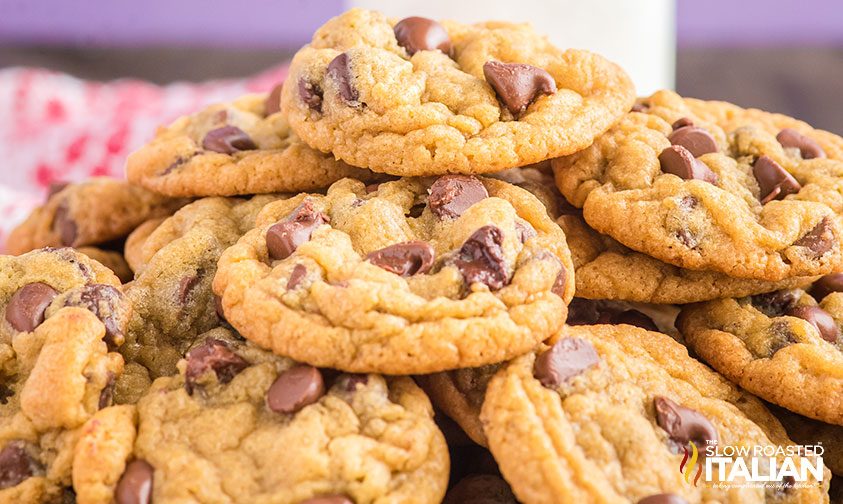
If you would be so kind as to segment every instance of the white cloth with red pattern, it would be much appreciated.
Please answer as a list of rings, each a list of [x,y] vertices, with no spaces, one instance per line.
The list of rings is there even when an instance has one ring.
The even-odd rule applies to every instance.
[[[286,67],[280,66],[243,80],[220,80],[201,83],[176,83],[160,86],[137,80],[121,80],[110,82],[93,82],[81,80],[68,75],[41,69],[15,68],[0,70],[0,196],[0,250],[4,250],[5,236],[36,206],[42,202],[49,184],[58,181],[75,181],[98,175],[123,177],[126,156],[152,138],[157,127],[211,103],[229,100],[246,93],[268,91],[286,75]]]

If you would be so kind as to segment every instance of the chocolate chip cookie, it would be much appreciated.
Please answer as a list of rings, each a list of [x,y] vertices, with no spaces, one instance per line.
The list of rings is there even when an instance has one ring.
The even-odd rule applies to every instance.
[[[717,300],[684,307],[677,321],[677,326],[688,344],[700,357],[733,382],[764,399],[805,416],[843,426],[843,338],[840,333],[840,325],[843,321],[843,283],[837,281],[832,292],[825,295],[821,289],[831,282],[826,278],[810,291],[818,295],[817,300],[803,290],[789,290],[742,298]]]
[[[213,197],[201,199],[184,207],[158,226],[145,240],[144,251],[149,262],[139,269],[135,279],[125,292],[134,305],[134,313],[128,327],[127,342],[120,350],[129,362],[138,362],[148,369],[152,378],[175,373],[176,363],[199,334],[218,326],[222,320],[211,289],[211,283],[217,268],[217,261],[224,250],[236,242],[243,234],[254,226],[256,215],[261,208],[279,196],[261,195],[249,199]]]
[[[47,202],[33,211],[27,219],[10,233],[7,242],[7,247],[10,253],[17,255],[39,248],[69,246],[76,247],[101,244],[124,237],[145,220],[170,214],[183,205],[185,200],[168,198],[116,179],[97,177],[82,182],[65,185],[49,196]]]
[[[278,91],[270,94],[257,94],[244,96],[230,103],[212,105],[193,115],[180,118],[170,125],[160,129],[152,141],[129,156],[127,163],[127,175],[130,181],[155,192],[172,196],[224,196],[279,192],[293,192],[317,190],[347,176],[362,178],[370,177],[372,173],[351,167],[327,154],[310,149],[290,129],[285,116],[279,112]]]
[[[780,486],[738,488],[739,480],[720,489],[715,482],[699,481],[697,485],[686,483],[680,468],[685,450],[692,450],[691,441],[703,452],[708,441],[727,446],[779,446],[792,444],[781,426],[757,399],[743,392],[687,355],[686,349],[667,336],[626,325],[569,326],[535,353],[516,358],[490,381],[481,415],[490,447],[519,500],[530,503],[585,502],[725,502],[736,503],[765,502],[827,502],[828,473],[822,483],[810,481],[803,487],[784,488]]]
[[[268,205],[257,218],[257,226],[221,256],[213,290],[221,296],[225,318],[247,338],[261,346],[308,364],[354,372],[377,372],[391,374],[419,374],[499,362],[527,351],[561,327],[573,289],[570,260],[562,230],[549,218],[540,202],[526,191],[501,181],[453,174],[434,179],[405,179],[369,186],[348,178],[333,184],[326,195],[306,194]]]
[[[609,299],[648,303],[684,304],[726,297],[740,297],[809,285],[817,277],[798,277],[777,281],[770,281],[732,277],[721,272],[685,269],[659,260],[626,247],[610,237],[597,232],[587,225],[578,212],[571,211],[556,221],[565,232],[575,269],[576,289],[577,296],[594,300]]]
[[[116,488],[118,495],[135,496],[151,488],[151,502],[185,501],[250,503],[259,502],[362,504],[380,502],[432,503],[441,501],[447,487],[449,463],[445,441],[434,422],[432,408],[421,390],[408,378],[339,374],[296,363],[237,340],[229,330],[217,329],[205,335],[180,364],[178,375],[157,380],[150,391],[138,404],[138,432],[132,459]]]
[[[455,173],[486,173],[537,162],[582,150],[627,110],[634,100],[634,86],[621,68],[594,54],[574,49],[560,50],[525,24],[494,22],[469,25],[412,17],[397,21],[371,11],[354,9],[332,19],[315,32],[312,42],[295,54],[281,98],[282,107],[296,133],[311,146],[354,165],[396,175],[409,176]]]
[[[843,209],[843,162],[828,158],[822,148],[797,148],[811,143],[813,132],[799,133],[792,129],[770,131],[769,122],[755,121],[755,115],[744,114],[741,121],[728,120],[710,123],[721,115],[698,116],[694,111],[707,107],[715,111],[725,106],[718,102],[691,102],[664,90],[646,99],[646,112],[631,112],[585,151],[553,161],[558,187],[571,204],[583,210],[584,219],[592,228],[615,239],[630,248],[682,268],[717,271],[730,276],[771,281],[825,274],[841,269],[841,227],[838,215]]]
[[[11,340],[0,345],[0,459],[0,501],[17,503],[62,502],[72,494],[70,490],[75,447],[82,425],[99,411],[110,406],[110,389],[122,370],[123,360],[119,354],[109,350],[106,327],[91,310],[78,307],[63,307],[32,328],[15,332]],[[22,295],[5,306],[6,325],[14,325],[22,320],[37,321],[34,312],[42,303],[22,303],[22,296],[32,301],[35,297]]]

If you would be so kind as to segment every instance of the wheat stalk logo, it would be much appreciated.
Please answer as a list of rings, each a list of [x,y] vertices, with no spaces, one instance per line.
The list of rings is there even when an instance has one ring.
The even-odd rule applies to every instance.
[[[697,465],[699,454],[697,446],[693,441],[689,441],[691,448],[690,454],[687,446],[684,447],[684,455],[680,465],[680,471],[684,476],[685,481],[690,484],[691,476],[694,472],[695,467],[697,470],[693,482],[694,486],[697,486],[697,483],[702,473],[702,465]]]

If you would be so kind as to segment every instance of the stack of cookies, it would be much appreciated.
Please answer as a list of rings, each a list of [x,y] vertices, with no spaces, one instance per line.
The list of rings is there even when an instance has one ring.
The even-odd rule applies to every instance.
[[[127,159],[127,182],[100,178],[61,186],[9,238],[10,255],[0,261],[0,502],[369,504],[374,503],[829,503],[830,470],[843,477],[843,224],[843,139],[784,116],[660,92],[639,100],[623,69],[590,52],[558,49],[527,26],[500,22],[466,25],[414,17],[394,21],[374,12],[355,9],[327,22],[295,56],[284,86],[200,111],[160,129],[154,139]],[[781,474],[759,485],[745,475],[695,474],[713,447],[780,449],[798,444],[824,446],[825,468],[800,478]],[[799,466],[805,450],[771,455]]]

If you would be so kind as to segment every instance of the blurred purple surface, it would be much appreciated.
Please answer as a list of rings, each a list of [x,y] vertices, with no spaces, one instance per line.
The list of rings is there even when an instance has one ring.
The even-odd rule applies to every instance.
[[[121,46],[180,45],[227,47],[295,47],[308,40],[312,31],[329,17],[346,9],[344,0],[244,0],[238,1],[202,0],[0,0],[0,43],[31,44],[72,44]],[[843,3],[839,0],[740,0],[677,0],[678,43],[682,46],[775,45],[794,44],[843,45]]]

